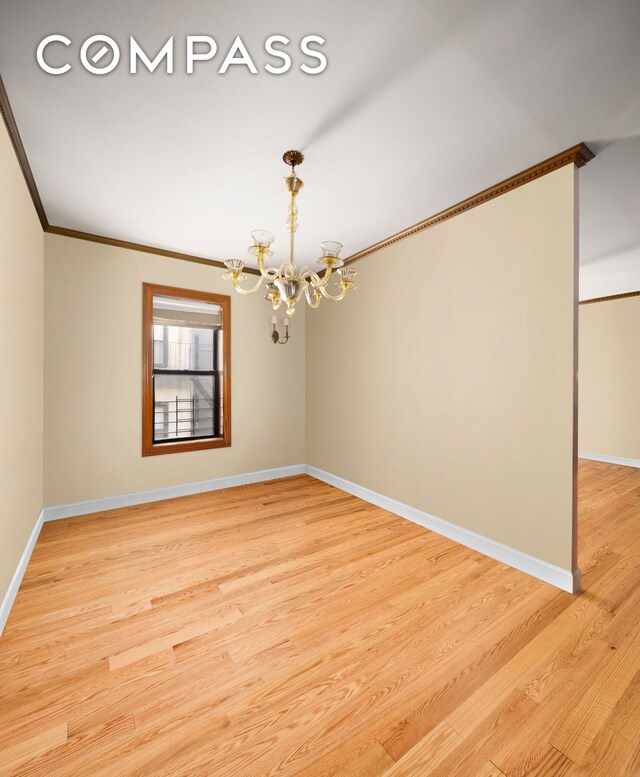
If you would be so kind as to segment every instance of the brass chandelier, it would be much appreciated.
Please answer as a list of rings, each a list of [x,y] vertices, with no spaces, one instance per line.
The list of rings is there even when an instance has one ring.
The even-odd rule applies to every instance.
[[[253,245],[249,247],[249,253],[256,257],[260,277],[253,287],[245,288],[241,285],[247,276],[243,271],[245,264],[241,259],[231,259],[224,262],[228,271],[222,277],[229,281],[240,294],[251,294],[256,292],[266,280],[266,299],[270,301],[275,311],[284,303],[288,317],[293,316],[297,302],[305,295],[307,303],[313,308],[317,308],[323,298],[338,301],[342,300],[350,290],[357,288],[355,282],[356,270],[344,267],[339,255],[343,245],[334,241],[321,242],[322,256],[317,262],[325,269],[321,276],[306,265],[300,269],[296,266],[294,250],[294,237],[298,226],[296,198],[304,183],[296,174],[296,165],[303,163],[304,157],[300,151],[290,150],[283,155],[283,161],[292,168],[290,175],[284,179],[290,196],[287,220],[287,229],[290,234],[290,255],[288,260],[279,266],[265,267],[266,258],[273,255],[271,248],[274,238],[273,234],[264,230],[252,231]],[[338,293],[333,294],[328,291],[328,282],[335,269],[339,278],[334,285],[338,288]]]

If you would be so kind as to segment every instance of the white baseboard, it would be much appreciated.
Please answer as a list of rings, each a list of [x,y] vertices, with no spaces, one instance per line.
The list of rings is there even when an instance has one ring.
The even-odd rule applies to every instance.
[[[26,545],[11,581],[0,606],[0,635],[2,634],[28,564],[40,532],[44,518],[43,511],[41,511],[37,519],[34,527],[27,541]]]
[[[640,468],[640,459],[627,458],[587,452],[581,452],[578,453],[578,457],[580,458],[630,467]]]
[[[105,498],[45,507],[43,511],[45,521],[62,519],[167,499],[195,494],[302,474],[306,472],[304,464],[299,464],[212,479],[175,486],[167,487]]]
[[[574,593],[580,590],[581,582],[579,568],[572,572],[556,566],[472,531],[453,524],[410,506],[307,464],[306,472],[312,476],[351,494],[477,551],[570,593]]]

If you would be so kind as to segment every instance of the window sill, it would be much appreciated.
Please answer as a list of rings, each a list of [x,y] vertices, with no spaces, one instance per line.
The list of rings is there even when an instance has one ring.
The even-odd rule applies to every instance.
[[[157,443],[150,445],[143,445],[142,457],[183,452],[196,451],[228,447],[232,446],[230,438],[222,438],[217,438],[201,440],[175,442]]]

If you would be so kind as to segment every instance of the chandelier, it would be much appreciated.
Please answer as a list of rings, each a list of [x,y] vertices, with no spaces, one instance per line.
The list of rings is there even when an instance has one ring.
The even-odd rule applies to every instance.
[[[248,276],[243,272],[245,264],[241,259],[231,259],[224,262],[228,271],[222,277],[231,283],[240,294],[251,294],[256,292],[266,280],[266,299],[270,301],[275,311],[284,303],[289,317],[294,314],[296,305],[304,293],[307,303],[313,308],[317,308],[324,297],[335,302],[342,300],[350,290],[356,288],[355,280],[356,270],[343,267],[344,261],[338,257],[343,245],[334,241],[321,242],[322,256],[317,262],[324,270],[314,271],[306,265],[300,269],[296,265],[294,249],[294,237],[298,226],[296,198],[304,183],[296,174],[296,166],[303,162],[304,156],[300,151],[290,150],[283,155],[283,161],[292,168],[290,175],[284,179],[290,196],[287,220],[287,229],[290,234],[290,258],[279,266],[265,267],[266,259],[274,254],[271,247],[275,236],[266,230],[252,231],[253,245],[247,250],[256,258],[260,277],[254,286],[247,288],[242,285]],[[339,292],[331,293],[328,289],[328,283],[335,269],[338,276],[335,286]]]

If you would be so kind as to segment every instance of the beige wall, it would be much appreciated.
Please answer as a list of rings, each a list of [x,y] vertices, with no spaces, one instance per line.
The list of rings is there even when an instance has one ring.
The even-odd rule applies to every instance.
[[[45,356],[45,506],[124,494],[304,462],[305,417],[304,412],[304,309],[301,305],[292,324],[292,338],[286,346],[274,345],[270,339],[272,311],[261,293],[251,297],[232,296],[232,447],[142,458],[141,454],[141,303],[143,282],[231,294],[220,269],[54,235],[46,235]]]
[[[44,274],[43,233],[4,124],[0,121],[0,407],[2,411],[2,442],[0,452],[0,602],[8,587],[43,505],[43,278]]]
[[[358,261],[359,287],[344,303],[325,305],[307,316],[307,463],[566,569],[572,568],[573,437],[575,233],[575,172],[572,164]]]
[[[640,460],[640,296],[583,305],[579,307],[580,333],[580,361],[579,448],[582,452]]]

